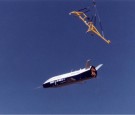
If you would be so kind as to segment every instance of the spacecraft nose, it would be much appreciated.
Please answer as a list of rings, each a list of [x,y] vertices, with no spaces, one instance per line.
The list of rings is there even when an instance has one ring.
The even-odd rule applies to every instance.
[[[50,86],[50,84],[48,83],[44,83],[43,86],[43,88],[49,88]]]

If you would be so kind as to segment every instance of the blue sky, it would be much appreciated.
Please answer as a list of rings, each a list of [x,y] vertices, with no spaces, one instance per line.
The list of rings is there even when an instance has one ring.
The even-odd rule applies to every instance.
[[[88,114],[86,113],[92,114],[107,113],[112,114],[135,113],[135,92],[134,88],[135,74],[134,67],[135,69],[135,26],[135,17],[134,13],[135,9],[135,2],[126,0],[122,1],[112,0],[107,1],[105,0],[96,0],[98,9],[102,22],[105,35],[106,38],[112,40],[112,44],[108,45],[98,37],[91,37],[90,34],[86,34],[87,27],[78,19],[73,16],[69,16],[69,12],[88,6],[90,2],[89,0],[62,0],[45,0],[37,1],[39,0],[19,1],[12,0],[10,1],[0,1],[0,80],[0,92],[0,113],[3,114],[45,114]],[[87,59],[91,59],[91,64],[95,66],[103,62],[104,66],[98,71],[98,75],[97,79],[87,81],[85,84],[77,84],[55,89],[35,89],[39,86],[41,86],[44,81],[53,76],[79,69],[84,67]]]

